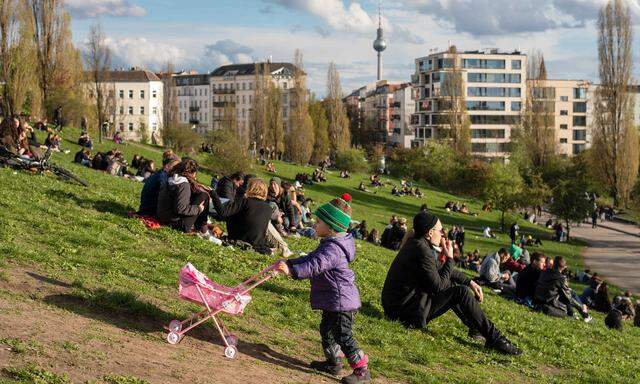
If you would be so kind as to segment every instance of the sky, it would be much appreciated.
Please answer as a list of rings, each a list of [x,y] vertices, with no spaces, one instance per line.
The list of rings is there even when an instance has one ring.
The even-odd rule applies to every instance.
[[[374,81],[376,74],[376,53],[372,47],[378,22],[378,0],[66,0],[65,5],[72,17],[72,31],[76,45],[83,49],[91,24],[101,24],[113,53],[113,65],[119,67],[137,66],[160,71],[170,60],[176,69],[192,69],[204,73],[229,63],[249,63],[269,58],[273,61],[292,61],[295,49],[300,49],[303,55],[308,87],[320,97],[325,94],[327,69],[330,62],[336,63],[345,93]],[[600,8],[607,0],[382,0],[382,22],[388,47],[383,53],[383,78],[394,81],[408,81],[415,70],[415,58],[425,56],[433,50],[444,50],[452,43],[462,50],[494,48],[509,52],[517,49],[525,53],[535,50],[542,51],[550,78],[597,80],[597,33],[595,23]],[[640,0],[627,0],[633,15],[635,40],[633,45],[635,57],[639,57]],[[640,67],[636,64],[634,72],[636,78],[640,78]]]

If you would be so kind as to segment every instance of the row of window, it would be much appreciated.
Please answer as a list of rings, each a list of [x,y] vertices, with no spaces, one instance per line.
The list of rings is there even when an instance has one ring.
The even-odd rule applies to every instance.
[[[521,88],[512,88],[490,87],[467,87],[467,96],[472,97],[521,97]]]
[[[120,99],[124,99],[125,95],[125,90],[121,89],[119,91],[119,97]],[[134,90],[128,90],[128,98],[133,100],[134,96]],[[145,90],[140,90],[139,93],[139,98],[141,99],[145,99]],[[152,98],[157,98],[157,90],[152,90]]]
[[[505,139],[505,129],[471,129],[471,138],[486,139]]]
[[[467,110],[472,111],[506,111],[506,103],[503,101],[467,101],[466,104]],[[510,107],[511,111],[521,111],[521,102],[516,102],[514,101],[510,103]]]
[[[129,105],[128,110],[128,115],[134,115],[134,107]],[[125,110],[124,106],[120,106],[119,108],[119,112],[120,116],[125,114]],[[145,115],[145,107],[143,106],[139,108],[139,114],[141,115]],[[152,109],[152,113],[153,115],[157,115],[158,111],[158,107],[153,107]]]
[[[471,124],[478,125],[514,125],[520,123],[520,116],[516,115],[471,115],[469,116]]]
[[[177,95],[180,96],[207,96],[208,92],[208,88],[200,88],[193,90],[196,91],[192,93],[192,89],[191,88],[187,89],[182,89],[182,93],[179,87],[178,90]]]
[[[134,131],[135,127],[135,123],[131,122],[129,123],[128,124],[128,130],[130,131]],[[119,128],[120,132],[125,130],[125,125],[122,121],[119,124]],[[146,128],[146,124],[142,122],[141,121],[140,126],[139,126],[142,131]],[[157,123],[153,123],[152,126],[152,131],[156,131],[157,129]]]
[[[468,73],[467,78],[468,82],[473,83],[521,83],[521,74],[501,73]]]

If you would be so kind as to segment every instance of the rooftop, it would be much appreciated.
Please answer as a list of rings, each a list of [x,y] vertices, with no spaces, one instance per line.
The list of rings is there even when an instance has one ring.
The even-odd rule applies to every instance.
[[[150,71],[141,69],[133,69],[129,70],[113,70],[107,71],[103,73],[106,79],[110,82],[140,82],[161,81],[159,77],[154,73]],[[87,76],[91,76],[91,72],[86,71],[85,74]]]
[[[255,73],[256,65],[260,65],[267,64],[269,73],[273,74],[280,71],[290,73],[292,76],[296,69],[296,67],[291,63],[284,63],[268,62],[266,63],[258,63],[236,64],[222,66],[211,72],[211,76],[216,77],[229,76],[233,76],[254,75]]]

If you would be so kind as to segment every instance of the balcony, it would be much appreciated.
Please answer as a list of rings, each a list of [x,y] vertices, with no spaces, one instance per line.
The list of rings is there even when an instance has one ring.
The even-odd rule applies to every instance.
[[[200,109],[200,107],[196,106],[190,106],[189,109],[190,112],[198,112]]]
[[[212,92],[214,94],[235,94],[236,91],[233,89],[213,89]]]

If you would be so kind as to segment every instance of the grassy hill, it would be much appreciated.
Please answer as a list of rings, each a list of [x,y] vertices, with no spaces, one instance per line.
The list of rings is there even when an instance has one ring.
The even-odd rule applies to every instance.
[[[164,341],[161,327],[174,318],[183,318],[197,308],[176,298],[177,271],[188,261],[217,281],[232,286],[276,259],[254,253],[221,247],[167,228],[149,230],[137,220],[127,218],[127,212],[137,209],[141,184],[72,164],[77,130],[65,131],[69,154],[56,154],[54,159],[90,182],[89,189],[52,178],[0,168],[0,284],[0,302],[44,305],[122,327],[150,346],[139,354],[175,349]],[[605,328],[602,315],[596,315],[591,325],[573,320],[550,318],[487,292],[482,308],[504,333],[526,352],[522,357],[506,357],[484,350],[481,344],[466,339],[466,330],[452,313],[435,320],[426,331],[408,330],[384,318],[379,298],[386,272],[396,253],[358,241],[357,258],[353,264],[363,304],[355,324],[356,337],[370,356],[373,377],[391,381],[420,383],[435,382],[485,383],[490,382],[639,382],[640,328],[627,327],[620,333]],[[240,338],[239,353],[250,353],[252,345],[265,346],[282,360],[304,362],[321,357],[318,313],[311,311],[308,302],[309,282],[296,282],[279,276],[254,291],[254,300],[241,317],[223,317]],[[307,188],[306,195],[321,203],[346,191],[353,195],[353,219],[367,221],[370,227],[383,228],[392,213],[410,219],[424,202],[448,225],[463,224],[467,232],[467,251],[478,247],[483,254],[508,244],[508,236],[502,233],[497,240],[481,238],[481,227],[498,228],[499,213],[481,213],[481,202],[423,188],[425,199],[392,197],[387,186],[375,194],[360,192],[354,188],[368,175],[358,174],[345,180],[332,173],[328,182]],[[84,366],[67,363],[65,341],[50,343],[35,337],[19,338],[10,335],[25,314],[15,314],[15,324],[0,327],[0,342],[12,349],[23,344],[23,353],[12,353],[4,362],[0,353],[0,368],[14,367],[4,371],[6,382],[27,382],[37,375],[56,375],[25,365],[31,361],[58,374],[68,371],[73,379]],[[69,286],[63,295],[20,294],[15,288],[16,270],[31,269]],[[542,251],[551,256],[564,255],[573,269],[582,266],[580,254],[583,244],[560,244],[547,240],[551,232],[521,221],[522,231],[543,236]],[[137,382],[127,374],[156,383],[159,372],[119,372],[107,367],[96,368],[94,378],[103,382]],[[134,153],[159,160],[162,149],[135,144],[115,145],[110,142],[97,146],[98,151],[118,146],[130,161]],[[442,207],[447,200],[465,202],[478,217],[445,212]],[[296,173],[313,169],[277,162],[278,176],[291,179]],[[317,243],[307,239],[287,239],[294,251],[309,251]],[[119,360],[117,349],[101,351],[101,360]],[[12,311],[0,305],[0,317],[11,319]],[[215,344],[205,351],[217,357],[223,351]],[[214,333],[193,333],[207,340]],[[253,171],[268,179],[261,167]],[[209,176],[203,173],[200,179],[208,184]],[[73,343],[83,350],[76,334]],[[277,370],[283,367],[267,364],[268,369]],[[189,345],[189,334],[180,346]],[[331,379],[318,375],[317,381]],[[41,382],[58,382],[51,378]]]

